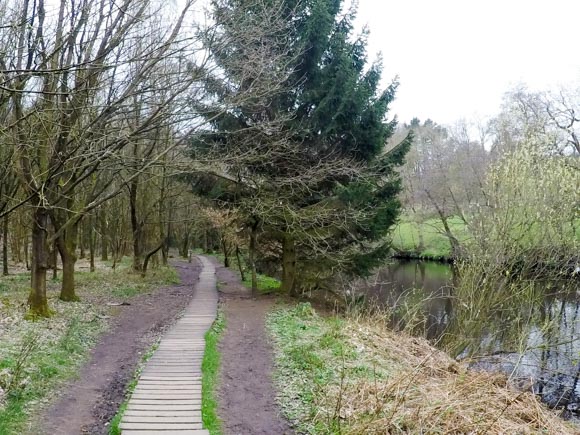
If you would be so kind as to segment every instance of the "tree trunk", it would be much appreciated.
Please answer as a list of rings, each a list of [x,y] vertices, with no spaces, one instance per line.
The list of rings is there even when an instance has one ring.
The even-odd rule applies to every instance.
[[[451,247],[451,257],[455,259],[460,257],[461,250],[460,244],[457,238],[453,235],[449,226],[447,217],[444,212],[439,206],[432,196],[429,191],[425,190],[427,196],[435,208],[439,216],[444,228],[447,237],[450,243]]]
[[[81,226],[77,232],[78,234],[78,245],[80,248],[79,258],[84,260],[85,256],[85,245],[84,240],[85,232],[82,226]]]
[[[251,274],[252,286],[252,293],[255,294],[258,292],[257,278],[255,261],[256,253],[256,243],[257,235],[256,226],[253,226],[251,229],[249,247],[249,258]]]
[[[9,274],[8,265],[8,230],[9,218],[6,214],[3,221],[3,239],[2,248],[3,270],[3,275],[6,276]]]
[[[461,254],[461,249],[460,244],[456,237],[452,233],[450,228],[448,224],[448,221],[444,214],[440,213],[440,218],[444,227],[446,235],[449,240],[451,247],[451,258],[455,259],[459,258]]]
[[[100,228],[101,236],[101,261],[108,261],[108,252],[107,231],[107,227],[106,216],[105,212],[102,208],[99,213]]]
[[[78,301],[79,299],[75,291],[75,279],[74,275],[76,260],[77,262],[76,251],[76,245],[79,222],[76,222],[67,229],[57,240],[57,244],[61,258],[62,264],[62,281],[61,290],[59,298],[64,301]]]
[[[223,254],[224,254],[224,267],[228,267],[230,266],[229,255],[229,250],[227,244],[227,242],[222,238],[221,242]]]
[[[47,239],[48,215],[47,210],[41,207],[36,207],[33,212],[32,239],[31,291],[28,300],[30,311],[33,316],[49,317],[50,314],[48,306],[46,290],[46,275],[48,268],[48,252]]]
[[[182,242],[179,249],[180,251],[180,256],[183,258],[188,258],[189,250],[189,234],[190,233],[186,232],[182,240]]]
[[[141,272],[141,276],[145,277],[148,265],[149,262],[152,256],[156,254],[159,250],[161,250],[165,242],[166,241],[162,241],[158,246],[148,253],[146,254]]]
[[[167,225],[165,234],[162,234],[163,242],[161,250],[162,256],[162,263],[164,267],[168,266],[169,248],[170,243],[170,239],[172,232],[171,221],[172,223],[172,208],[169,208],[168,213]]]
[[[52,277],[53,281],[57,279],[57,269],[58,271],[57,264],[58,260],[57,259],[57,253],[58,249],[56,241],[53,244],[51,252],[51,265],[53,272]]]
[[[28,244],[29,244],[27,235],[24,238],[23,248],[24,246],[24,255],[25,265],[27,270],[31,270],[31,268],[29,258],[29,249]],[[21,259],[20,258],[19,263],[21,263]]]
[[[75,290],[75,281],[74,272],[76,260],[76,255],[68,253],[61,252],[62,268],[63,268],[61,292],[59,298],[64,301],[78,301]]]
[[[91,231],[89,235],[89,248],[90,268],[90,272],[95,272],[95,237],[94,232]],[[91,221],[95,220],[92,217]]]
[[[282,268],[282,276],[281,291],[292,296],[296,296],[296,252],[294,240],[288,236],[283,239]]]
[[[241,262],[239,246],[237,244],[236,247],[236,255],[238,266],[240,273],[242,282],[243,281],[245,281],[245,275]]]
[[[11,243],[11,257],[12,261],[18,263],[22,263],[22,257],[21,248],[22,240],[21,233],[22,229],[20,227],[20,222],[18,222],[17,228],[12,232]]]
[[[133,270],[136,272],[143,272],[142,253],[142,240],[143,234],[142,227],[138,221],[137,210],[137,181],[134,179],[129,188],[129,194],[130,216],[133,239]]]

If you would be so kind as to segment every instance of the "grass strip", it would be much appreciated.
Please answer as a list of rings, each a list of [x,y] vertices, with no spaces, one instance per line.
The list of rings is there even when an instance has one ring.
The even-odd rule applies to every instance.
[[[217,413],[218,405],[216,394],[221,356],[218,349],[218,344],[225,327],[225,317],[223,311],[218,310],[217,318],[212,326],[205,336],[205,350],[202,362],[202,418],[203,426],[213,435],[218,435],[222,433],[221,428],[221,421]]]

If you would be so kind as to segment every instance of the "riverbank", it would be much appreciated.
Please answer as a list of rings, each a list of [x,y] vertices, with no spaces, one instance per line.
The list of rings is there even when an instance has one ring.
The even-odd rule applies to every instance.
[[[66,382],[78,376],[91,351],[101,339],[101,334],[121,319],[120,314],[126,314],[130,321],[121,329],[129,333],[136,323],[134,315],[130,315],[128,310],[143,317],[143,312],[151,303],[151,298],[143,297],[161,286],[179,281],[174,268],[160,268],[152,271],[144,278],[130,272],[130,261],[125,261],[113,271],[109,264],[98,262],[96,272],[88,272],[88,264],[80,260],[75,275],[80,302],[63,302],[58,299],[60,279],[49,281],[48,295],[50,305],[54,312],[50,318],[33,321],[26,320],[26,302],[30,276],[25,270],[11,270],[12,275],[0,279],[0,435],[37,432],[47,424],[46,416],[40,421],[34,421],[39,411],[44,408]],[[99,376],[99,371],[104,369],[105,364],[98,364],[98,370],[89,367],[86,372],[107,383],[106,376]],[[99,411],[93,402],[87,409],[88,413]],[[70,420],[70,406],[65,406],[67,414],[62,416]],[[119,385],[122,397],[124,385]],[[140,310],[138,300],[144,305]],[[102,354],[114,355],[114,351]],[[114,338],[121,341],[118,333]],[[167,299],[162,293],[158,297]],[[121,307],[121,303],[131,304]],[[137,348],[135,358],[139,358]],[[63,394],[71,390],[66,388]],[[129,346],[125,343],[124,350]]]
[[[395,258],[408,259],[418,259],[448,262],[452,261],[451,245],[440,220],[435,218],[429,219],[419,223],[407,216],[402,215],[400,222],[394,227],[392,234],[392,245]],[[448,223],[452,234],[462,243],[469,239],[470,235],[466,225],[459,217],[450,217]]]
[[[267,326],[274,343],[276,358],[275,380],[278,388],[279,400],[284,414],[296,425],[298,432],[313,433],[484,433],[488,434],[513,433],[548,433],[569,434],[578,433],[578,428],[558,417],[557,413],[548,409],[530,392],[519,392],[509,386],[505,376],[491,373],[469,371],[466,365],[458,363],[444,353],[434,348],[425,340],[394,332],[376,319],[352,318],[320,315],[307,303],[277,307],[268,317]]]

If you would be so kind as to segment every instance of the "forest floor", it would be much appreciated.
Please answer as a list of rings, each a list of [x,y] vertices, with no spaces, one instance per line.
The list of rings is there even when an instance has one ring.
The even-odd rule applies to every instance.
[[[66,303],[57,299],[61,279],[50,280],[48,294],[53,315],[49,318],[35,321],[26,320],[26,299],[30,276],[25,269],[13,269],[10,276],[0,278],[0,435],[27,433],[32,434],[108,434],[108,423],[125,397],[125,390],[145,352],[190,300],[192,293],[192,284],[198,277],[198,263],[174,262],[175,267],[152,269],[145,279],[130,272],[130,261],[126,260],[113,271],[107,262],[98,262],[96,272],[88,272],[88,262],[80,260],[75,275],[80,302]]]
[[[249,289],[242,284],[238,273],[220,265],[217,259],[211,258],[215,265],[221,304],[225,319],[225,328],[219,346],[221,361],[217,394],[219,403],[218,413],[222,421],[222,430],[225,435],[232,434],[289,434],[293,432],[289,424],[281,415],[276,400],[276,393],[272,379],[274,359],[272,347],[265,330],[265,316],[274,308],[275,300],[272,296],[260,296],[253,298]]]
[[[108,424],[117,412],[120,405],[124,400],[127,386],[133,378],[136,369],[144,354],[174,321],[179,314],[189,303],[193,293],[193,286],[197,280],[200,268],[198,263],[175,262],[173,266],[177,269],[180,279],[180,284],[156,289],[149,293],[132,298],[129,305],[120,307],[119,313],[112,321],[107,333],[101,337],[97,345],[91,353],[89,361],[83,366],[78,379],[63,387],[59,399],[55,402],[38,418],[36,426],[43,429],[36,433],[54,434],[58,433],[69,434],[85,433],[99,435],[109,434]]]

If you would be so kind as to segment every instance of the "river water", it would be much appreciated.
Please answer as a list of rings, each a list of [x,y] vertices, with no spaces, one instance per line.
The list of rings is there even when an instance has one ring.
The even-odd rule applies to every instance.
[[[380,269],[365,286],[364,292],[368,303],[385,307],[392,313],[393,326],[424,336],[459,359],[469,358],[474,369],[491,370],[500,370],[506,373],[523,388],[529,388],[541,396],[548,405],[566,409],[568,413],[577,414],[580,407],[580,280],[536,283],[529,296],[514,298],[512,307],[507,302],[491,310],[482,308],[483,317],[474,322],[473,315],[468,321],[464,319],[454,289],[458,279],[451,265],[424,261],[397,261]]]

